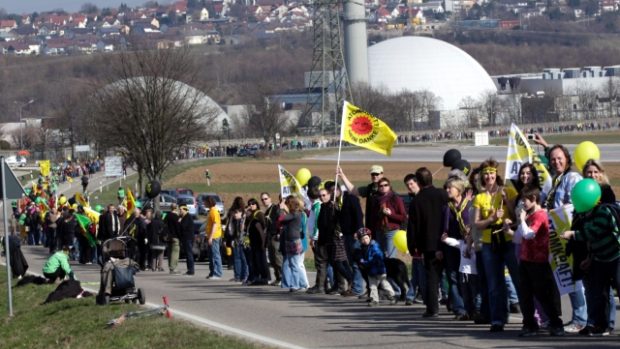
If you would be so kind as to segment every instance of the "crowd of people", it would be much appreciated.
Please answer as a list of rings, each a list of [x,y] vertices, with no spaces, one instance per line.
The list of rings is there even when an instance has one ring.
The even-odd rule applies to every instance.
[[[543,191],[536,166],[529,163],[521,164],[517,181],[504,181],[498,172],[498,161],[489,158],[475,168],[453,168],[446,179],[435,178],[428,168],[422,167],[402,178],[408,192],[407,196],[395,193],[389,174],[378,164],[370,168],[370,183],[365,186],[355,186],[340,167],[336,171],[336,182],[311,177],[305,185],[307,195],[293,195],[275,200],[265,191],[257,198],[235,197],[225,217],[221,217],[211,196],[205,203],[208,210],[204,240],[209,251],[209,280],[223,278],[223,260],[228,260],[234,272],[231,281],[244,285],[274,285],[292,292],[338,295],[366,300],[368,305],[424,302],[424,318],[436,318],[443,303],[458,321],[473,321],[478,324],[488,324],[491,332],[502,332],[510,313],[523,313],[523,326],[520,336],[536,336],[544,331],[552,336],[563,336],[567,333],[591,336],[606,336],[614,329],[616,303],[613,290],[620,291],[620,224],[616,199],[600,160],[588,160],[579,174],[574,170],[570,152],[562,145],[549,146],[539,133],[533,140],[544,147],[553,185]],[[77,258],[84,263],[97,262],[100,242],[127,233],[137,241],[135,256],[141,269],[164,272],[164,255],[167,249],[169,274],[180,274],[179,261],[182,249],[186,256],[186,276],[195,275],[194,258],[196,234],[193,219],[186,206],[172,206],[172,211],[164,215],[151,209],[141,210],[136,206],[128,216],[124,206],[111,204],[103,210],[93,233],[99,243],[92,245],[78,230],[74,214],[80,207],[64,206],[59,213],[54,207],[43,223],[50,252],[64,248],[64,253],[74,258],[66,248],[78,240],[83,249]],[[572,203],[571,191],[582,178],[593,178],[601,188],[601,201],[586,212],[574,213],[571,229],[560,234],[567,242],[566,253],[572,255],[574,287],[569,294],[572,308],[571,321],[563,324],[560,295],[550,262],[550,233],[556,229],[550,219],[549,211]],[[309,250],[313,252],[316,277],[310,281],[303,262]],[[396,237],[402,229],[406,231],[407,251],[400,250]],[[402,258],[405,252],[412,257],[410,271]]]

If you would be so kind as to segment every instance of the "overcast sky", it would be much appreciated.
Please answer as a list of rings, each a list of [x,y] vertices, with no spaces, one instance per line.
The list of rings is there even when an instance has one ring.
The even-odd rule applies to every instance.
[[[61,8],[68,12],[74,12],[79,10],[83,4],[89,2],[95,4],[98,8],[109,7],[118,7],[122,2],[132,7],[138,5],[144,4],[148,0],[65,0],[0,0],[0,8],[4,9],[9,13],[27,13],[48,11]],[[159,0],[158,2],[161,4],[171,3],[171,0]]]

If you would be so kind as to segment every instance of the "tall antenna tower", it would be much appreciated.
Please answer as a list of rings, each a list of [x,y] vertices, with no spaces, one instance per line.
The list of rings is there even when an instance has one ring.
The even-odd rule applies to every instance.
[[[321,135],[332,134],[337,135],[339,131],[341,110],[345,97],[348,93],[348,82],[343,53],[342,40],[341,14],[342,0],[315,0],[312,4],[314,10],[313,21],[313,55],[311,71],[305,75],[305,85],[308,91],[307,96],[307,105],[302,117],[310,132],[315,133],[319,131]]]

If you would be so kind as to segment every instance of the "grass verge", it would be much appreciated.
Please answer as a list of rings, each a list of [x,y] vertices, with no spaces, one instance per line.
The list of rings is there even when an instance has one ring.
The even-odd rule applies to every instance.
[[[110,329],[106,328],[106,323],[111,319],[117,317],[125,312],[139,310],[139,306],[131,304],[114,304],[107,306],[96,306],[94,298],[72,299],[44,305],[42,303],[53,289],[54,285],[29,285],[13,288],[14,318],[8,318],[6,267],[2,266],[0,273],[0,303],[3,313],[0,319],[0,336],[3,348],[146,348],[263,348],[265,347],[222,335],[181,320],[169,319],[162,316],[128,319],[119,327]]]

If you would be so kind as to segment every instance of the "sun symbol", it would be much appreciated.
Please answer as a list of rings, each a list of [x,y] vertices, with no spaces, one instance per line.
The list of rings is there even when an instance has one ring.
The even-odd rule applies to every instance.
[[[363,115],[358,115],[354,117],[351,122],[351,129],[356,135],[361,136],[367,135],[371,133],[373,129],[373,125],[372,121],[368,115],[361,114]]]

